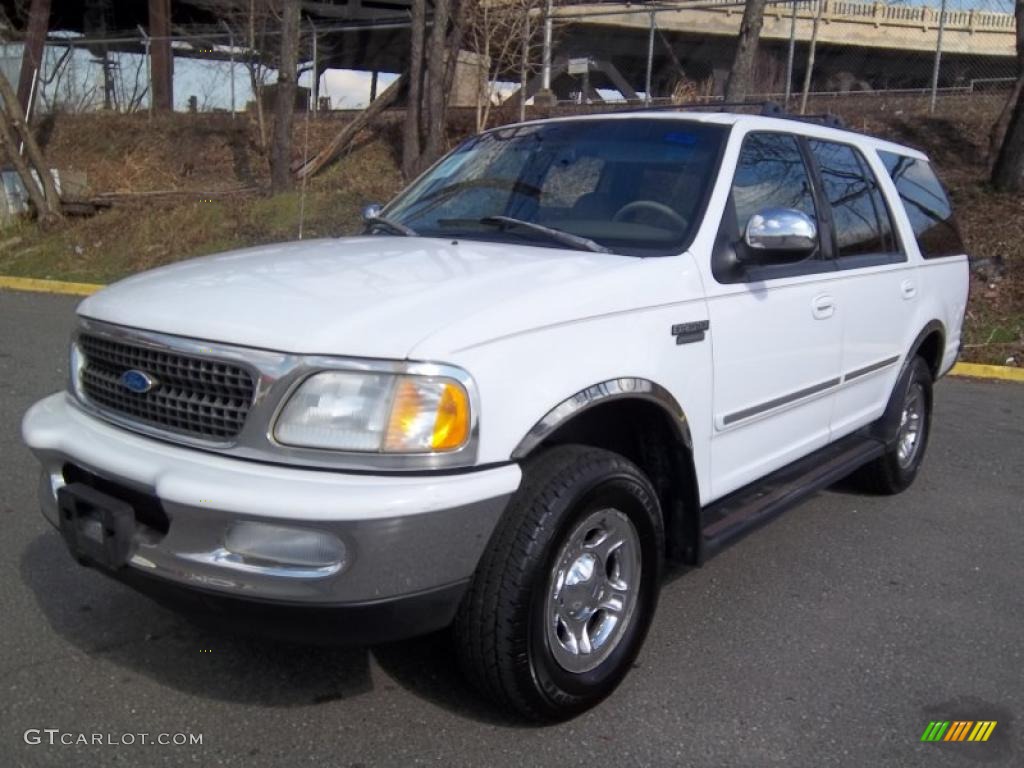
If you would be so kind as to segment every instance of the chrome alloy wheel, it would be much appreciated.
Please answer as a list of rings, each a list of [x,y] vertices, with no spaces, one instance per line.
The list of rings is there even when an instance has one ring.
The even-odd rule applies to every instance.
[[[545,605],[548,642],[555,660],[565,670],[572,673],[583,673],[594,669],[607,659],[623,637],[630,623],[640,595],[640,540],[634,525],[625,514],[615,509],[603,509],[592,513],[576,526],[561,548],[551,575]]]
[[[911,466],[920,448],[926,409],[924,389],[920,383],[915,382],[910,386],[905,397],[901,414],[897,446],[897,458],[900,466],[904,469]]]

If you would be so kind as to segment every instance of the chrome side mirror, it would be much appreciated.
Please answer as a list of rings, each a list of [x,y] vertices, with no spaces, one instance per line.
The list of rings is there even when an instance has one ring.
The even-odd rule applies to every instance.
[[[369,203],[362,208],[362,217],[364,222],[368,222],[379,217],[383,210],[383,206],[378,203]]]
[[[808,254],[814,250],[817,245],[817,228],[815,222],[803,212],[794,209],[780,208],[767,208],[753,215],[747,223],[744,234],[744,242],[754,252],[766,251],[789,255]]]

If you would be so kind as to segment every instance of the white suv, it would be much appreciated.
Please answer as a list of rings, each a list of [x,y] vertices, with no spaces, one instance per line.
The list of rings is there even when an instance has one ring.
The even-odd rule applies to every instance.
[[[933,384],[956,360],[968,287],[968,265],[945,192],[921,152],[834,127],[778,117],[648,111],[542,121],[499,128],[464,142],[385,208],[368,211],[366,236],[258,247],[169,266],[124,280],[82,302],[71,346],[69,389],[37,403],[24,417],[23,437],[42,463],[41,508],[79,560],[168,600],[247,617],[253,605],[291,625],[309,618],[348,641],[368,642],[453,627],[467,674],[493,699],[531,718],[554,719],[576,715],[611,692],[631,666],[653,617],[665,558],[694,563],[779,510],[854,471],[876,492],[896,493],[913,482],[928,440]]]

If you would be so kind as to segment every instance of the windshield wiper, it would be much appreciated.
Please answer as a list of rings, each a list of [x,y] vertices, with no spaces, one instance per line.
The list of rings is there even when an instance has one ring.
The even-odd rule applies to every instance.
[[[413,229],[399,222],[380,216],[367,218],[365,222],[368,230],[378,227],[386,230],[393,234],[412,237],[418,236],[418,233]]]
[[[478,223],[489,226],[494,226],[500,229],[513,229],[517,228],[543,235],[561,244],[580,250],[602,253],[614,253],[610,249],[590,239],[539,224],[507,216],[496,215],[484,217],[478,220]]]

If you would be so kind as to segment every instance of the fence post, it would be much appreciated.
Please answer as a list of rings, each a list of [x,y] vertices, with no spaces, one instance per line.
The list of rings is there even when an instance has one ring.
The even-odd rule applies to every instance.
[[[314,115],[318,115],[319,107],[319,85],[320,75],[318,67],[318,40],[317,31],[314,23],[311,18],[309,21],[312,33],[312,50],[311,52],[313,63],[311,91],[313,101],[312,108]],[[307,100],[307,114],[310,109],[310,106]]]
[[[552,0],[547,0],[544,17],[544,30],[542,54],[542,90],[550,93],[551,85],[552,21]]]
[[[645,86],[645,104],[650,105],[651,101],[652,74],[655,28],[655,12],[652,11],[649,15],[650,24],[649,29]]]
[[[938,82],[940,70],[943,38],[944,29],[946,20],[946,10],[947,0],[942,0],[941,5],[936,48],[932,75],[929,114],[934,114],[936,106]]]
[[[806,69],[801,97],[800,114],[805,114],[809,92],[811,86],[819,27],[822,16],[825,9],[826,0],[818,0],[818,5],[813,24]]]
[[[797,9],[799,0],[792,0],[791,17],[791,26],[788,46],[785,89],[784,100],[784,106],[788,109],[792,88],[792,82],[795,51],[795,44],[797,17]]]
[[[530,50],[530,41],[531,35],[529,10],[524,12],[524,22],[521,69],[520,74],[519,109],[519,121],[524,122],[526,118],[526,91],[528,79],[528,73]]]

